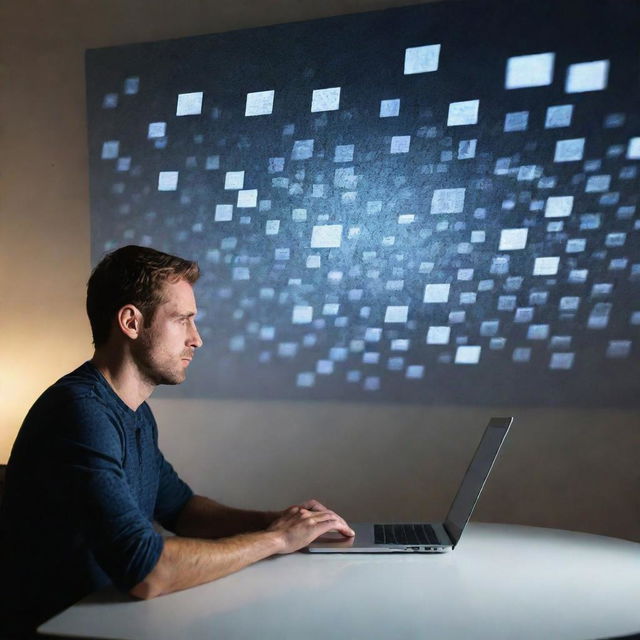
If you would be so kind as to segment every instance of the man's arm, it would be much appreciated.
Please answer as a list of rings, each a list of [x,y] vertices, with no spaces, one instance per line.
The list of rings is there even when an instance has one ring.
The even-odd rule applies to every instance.
[[[280,512],[252,511],[228,507],[203,496],[193,495],[183,508],[176,522],[175,531],[179,536],[194,538],[201,538],[216,539],[239,534],[264,530],[283,514]]]
[[[303,548],[320,535],[334,529],[349,537],[355,535],[344,520],[332,511],[314,511],[297,505],[284,511],[269,527],[266,531],[244,534],[218,540],[204,540],[176,537],[166,539],[159,561],[148,576],[130,590],[130,594],[138,598],[147,599],[202,584],[230,574],[271,555],[289,553]]]

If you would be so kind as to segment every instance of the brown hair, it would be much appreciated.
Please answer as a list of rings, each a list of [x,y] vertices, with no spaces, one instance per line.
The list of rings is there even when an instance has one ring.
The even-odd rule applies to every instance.
[[[107,342],[115,315],[125,304],[132,304],[142,313],[145,325],[149,325],[159,304],[163,302],[162,290],[165,282],[175,282],[183,279],[193,285],[201,275],[197,263],[149,248],[130,245],[116,250],[106,255],[94,269],[88,281],[86,307],[91,327],[95,347],[100,347]]]

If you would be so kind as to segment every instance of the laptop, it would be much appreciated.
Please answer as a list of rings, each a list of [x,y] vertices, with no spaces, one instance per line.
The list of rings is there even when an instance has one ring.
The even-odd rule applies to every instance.
[[[513,417],[494,417],[490,420],[462,481],[444,522],[438,523],[419,522],[394,524],[356,524],[350,525],[355,532],[354,538],[346,538],[336,532],[323,535],[309,545],[308,551],[319,553],[381,553],[396,552],[439,553],[452,550],[456,547],[467,524],[513,420]]]

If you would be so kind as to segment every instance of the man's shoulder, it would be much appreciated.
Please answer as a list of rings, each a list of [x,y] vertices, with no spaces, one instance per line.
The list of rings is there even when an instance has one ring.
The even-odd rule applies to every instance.
[[[78,442],[89,443],[95,448],[100,448],[106,444],[114,450],[121,446],[124,439],[123,432],[126,428],[126,420],[118,405],[113,402],[99,377],[100,375],[90,363],[85,363],[50,386],[36,401],[27,414],[19,432],[14,448],[18,457],[34,447],[44,450],[48,447]]]
[[[108,399],[104,385],[100,379],[100,375],[90,362],[85,362],[81,366],[62,377],[53,384],[43,393],[43,397],[55,399],[71,401],[91,399],[99,402],[103,402]]]
[[[90,362],[86,362],[78,368],[62,377],[44,391],[32,408],[39,416],[50,411],[56,415],[74,413],[78,411],[92,413],[106,414],[113,420],[119,422],[125,417],[122,402],[117,400],[114,393],[108,386],[95,367]]]

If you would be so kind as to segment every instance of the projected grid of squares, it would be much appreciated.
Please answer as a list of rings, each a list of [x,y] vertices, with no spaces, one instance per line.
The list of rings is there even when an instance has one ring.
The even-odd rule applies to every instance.
[[[608,371],[627,379],[636,373],[640,316],[640,218],[638,211],[639,119],[624,101],[604,100],[616,69],[614,56],[560,64],[557,51],[537,51],[495,59],[495,77],[502,79],[490,96],[452,89],[444,72],[462,52],[450,50],[445,39],[402,46],[385,56],[397,81],[391,89],[356,89],[346,76],[340,86],[317,86],[296,92],[296,102],[287,99],[298,78],[286,77],[286,87],[257,83],[244,92],[229,89],[225,108],[214,82],[195,91],[176,88],[170,104],[155,105],[144,75],[124,78],[122,88],[104,85],[96,118],[106,123],[124,101],[145,120],[138,137],[116,134],[99,139],[99,177],[109,224],[98,241],[101,252],[129,243],[149,245],[199,260],[204,273],[199,289],[200,327],[209,347],[210,371],[226,367],[239,386],[251,376],[275,374],[286,397],[332,396],[349,397],[391,397],[400,386],[413,389],[402,396],[420,401],[422,384],[445,371],[482,371],[489,396],[493,375],[557,375],[539,384]],[[446,94],[445,102],[433,103],[421,93],[425,77]],[[596,109],[598,126],[587,131],[583,124]]]

